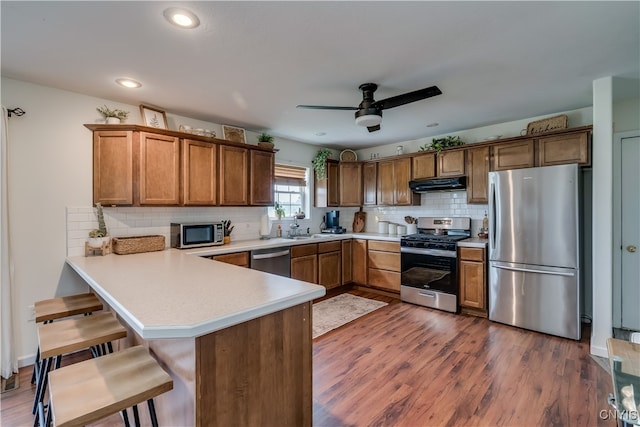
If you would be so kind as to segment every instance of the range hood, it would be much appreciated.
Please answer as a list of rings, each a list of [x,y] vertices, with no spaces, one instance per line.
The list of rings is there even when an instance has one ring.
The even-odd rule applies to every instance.
[[[418,193],[437,191],[453,191],[466,189],[466,176],[462,176],[460,177],[444,178],[426,179],[410,181],[409,186],[413,192]]]

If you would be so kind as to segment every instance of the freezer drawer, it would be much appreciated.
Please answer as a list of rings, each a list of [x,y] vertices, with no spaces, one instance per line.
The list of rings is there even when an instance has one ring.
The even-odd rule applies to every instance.
[[[489,319],[494,321],[554,335],[579,340],[581,336],[581,331],[579,307],[579,270],[575,269],[549,268],[521,264],[490,262],[489,271]]]

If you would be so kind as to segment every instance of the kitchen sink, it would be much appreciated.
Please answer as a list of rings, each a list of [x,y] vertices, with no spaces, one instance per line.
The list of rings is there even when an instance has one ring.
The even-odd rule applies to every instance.
[[[294,240],[305,240],[313,238],[315,236],[309,235],[297,235],[295,236],[290,236],[284,237],[285,239]]]

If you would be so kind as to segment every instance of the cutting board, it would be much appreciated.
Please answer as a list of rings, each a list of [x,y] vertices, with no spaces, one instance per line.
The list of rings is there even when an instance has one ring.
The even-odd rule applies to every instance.
[[[352,225],[353,232],[362,232],[365,230],[366,218],[366,212],[362,212],[362,207],[360,207],[360,210],[354,214],[353,227]]]

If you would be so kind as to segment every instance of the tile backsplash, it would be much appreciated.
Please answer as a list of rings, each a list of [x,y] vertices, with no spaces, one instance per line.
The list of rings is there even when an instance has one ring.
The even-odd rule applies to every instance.
[[[406,225],[405,216],[420,217],[471,217],[471,233],[476,236],[482,225],[482,220],[486,211],[488,214],[488,205],[468,204],[466,191],[454,191],[450,192],[433,192],[421,194],[421,206],[392,206],[364,207],[363,211],[368,213],[365,228],[366,232],[376,233],[378,230],[377,221],[387,221],[398,224]],[[340,208],[341,222],[342,226],[350,229],[353,221],[353,213],[357,212],[359,208]]]
[[[104,207],[105,222],[111,236],[118,237],[149,235],[165,235],[166,246],[170,246],[170,222],[182,222],[215,221],[230,219],[235,227],[232,234],[232,240],[250,240],[259,238],[260,217],[267,212],[267,207]],[[488,209],[488,205],[471,205],[466,203],[466,190],[455,192],[438,192],[421,194],[421,206],[396,206],[367,207],[363,209],[367,214],[365,232],[378,233],[377,221],[388,221],[399,224],[406,224],[404,217],[444,216],[467,217],[472,218],[472,235],[476,235],[481,227],[484,214]],[[84,255],[84,244],[90,231],[97,228],[96,210],[92,207],[66,207],[67,233],[67,255],[72,256]],[[299,220],[300,231],[305,232],[308,227],[311,233],[318,233],[322,217],[328,209],[312,208],[312,219]],[[348,230],[352,229],[353,215],[359,208],[344,208],[339,208],[341,225]],[[293,220],[272,221],[271,235],[274,236],[276,227],[280,224],[285,236]]]
[[[109,233],[112,237],[119,237],[149,235],[164,235],[167,248],[170,244],[170,222],[206,222],[230,219],[234,228],[231,236],[233,240],[249,240],[259,238],[261,216],[267,212],[267,207],[104,207],[103,211],[106,225]],[[84,254],[84,245],[90,231],[98,227],[96,209],[92,207],[66,207],[67,235],[67,256],[76,256]],[[305,232],[308,226],[313,234],[318,232],[324,210],[313,208],[312,213],[312,219],[298,220],[301,232]],[[272,221],[272,231],[270,235],[274,236],[277,225],[281,224],[284,236],[293,220]]]

